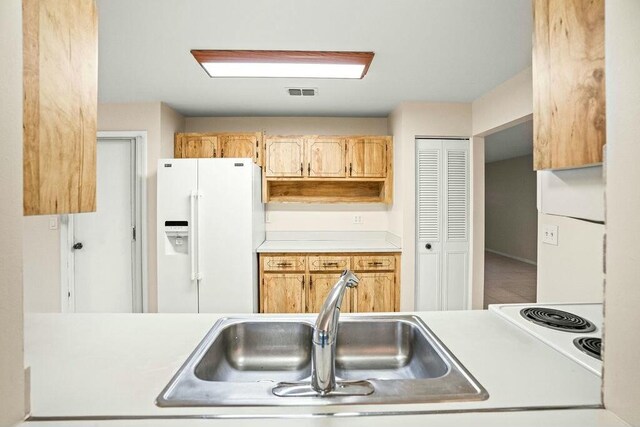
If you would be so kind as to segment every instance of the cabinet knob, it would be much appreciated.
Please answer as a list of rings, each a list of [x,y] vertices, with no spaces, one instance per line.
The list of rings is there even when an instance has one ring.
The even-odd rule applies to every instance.
[[[429,243],[428,242],[425,246],[426,249],[430,250],[432,247],[433,246]]]
[[[72,247],[75,250],[79,250],[83,248],[83,244],[80,242],[75,243]]]

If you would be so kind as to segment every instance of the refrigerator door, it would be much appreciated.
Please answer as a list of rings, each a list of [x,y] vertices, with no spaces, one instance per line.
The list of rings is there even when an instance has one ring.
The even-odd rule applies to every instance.
[[[255,249],[253,245],[253,206],[254,166],[251,159],[198,159],[199,205],[198,213],[199,247],[199,272],[201,277],[199,287],[199,313],[250,313],[254,311],[254,290],[258,288],[255,276]]]
[[[197,269],[195,253],[196,246],[194,228],[195,224],[196,204],[195,193],[197,189],[197,159],[161,159],[158,164],[157,183],[157,254],[158,312],[170,312],[198,313],[198,296]]]

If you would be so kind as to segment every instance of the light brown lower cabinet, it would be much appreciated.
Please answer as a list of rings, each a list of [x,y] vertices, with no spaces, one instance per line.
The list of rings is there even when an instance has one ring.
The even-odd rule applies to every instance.
[[[340,277],[340,273],[329,273],[327,274],[310,274],[309,285],[309,289],[307,293],[307,299],[306,312],[313,313],[318,313],[320,310],[328,294]],[[353,289],[348,289],[345,293],[341,307],[341,313],[353,312],[352,307],[352,301]]]
[[[394,311],[395,287],[395,280],[394,273],[362,273],[357,275],[360,280],[358,286],[354,290],[355,297],[354,300],[354,312],[383,312]]]
[[[341,272],[346,268],[352,268],[356,275],[360,280],[357,287],[346,291],[341,308],[342,313],[371,312],[388,312],[399,311],[400,265],[400,254],[395,253],[355,254],[350,253],[310,254],[290,253],[260,254],[260,313],[318,313],[332,287],[339,280]]]
[[[305,274],[265,274],[263,277],[263,284],[262,288],[263,294],[263,304],[264,312],[273,313],[301,313],[305,306]]]

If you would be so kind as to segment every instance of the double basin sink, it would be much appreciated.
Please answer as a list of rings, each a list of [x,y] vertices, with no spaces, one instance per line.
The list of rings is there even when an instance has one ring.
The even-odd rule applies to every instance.
[[[341,395],[281,397],[274,394],[273,389],[281,382],[309,382],[312,374],[311,347],[314,318],[309,316],[294,317],[268,317],[226,318],[218,321],[158,397],[156,403],[160,407],[193,406],[278,406],[410,403],[485,400],[489,394],[472,376],[419,318],[414,316],[344,316],[340,319],[335,358],[337,380],[367,380],[373,387],[374,393],[359,396]]]

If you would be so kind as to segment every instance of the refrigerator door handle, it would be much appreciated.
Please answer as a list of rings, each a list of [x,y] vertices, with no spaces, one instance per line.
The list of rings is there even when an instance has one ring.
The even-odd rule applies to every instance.
[[[196,238],[195,217],[196,191],[192,191],[190,195],[190,233],[189,244],[191,267],[191,281],[196,280],[197,275],[196,268]]]
[[[201,216],[200,207],[200,200],[203,195],[199,190],[195,192],[196,202],[196,208],[197,212],[196,217],[196,229],[197,241],[196,243],[197,247],[196,254],[197,268],[196,279],[199,281],[203,279],[203,276],[200,270],[200,237],[200,220]]]

